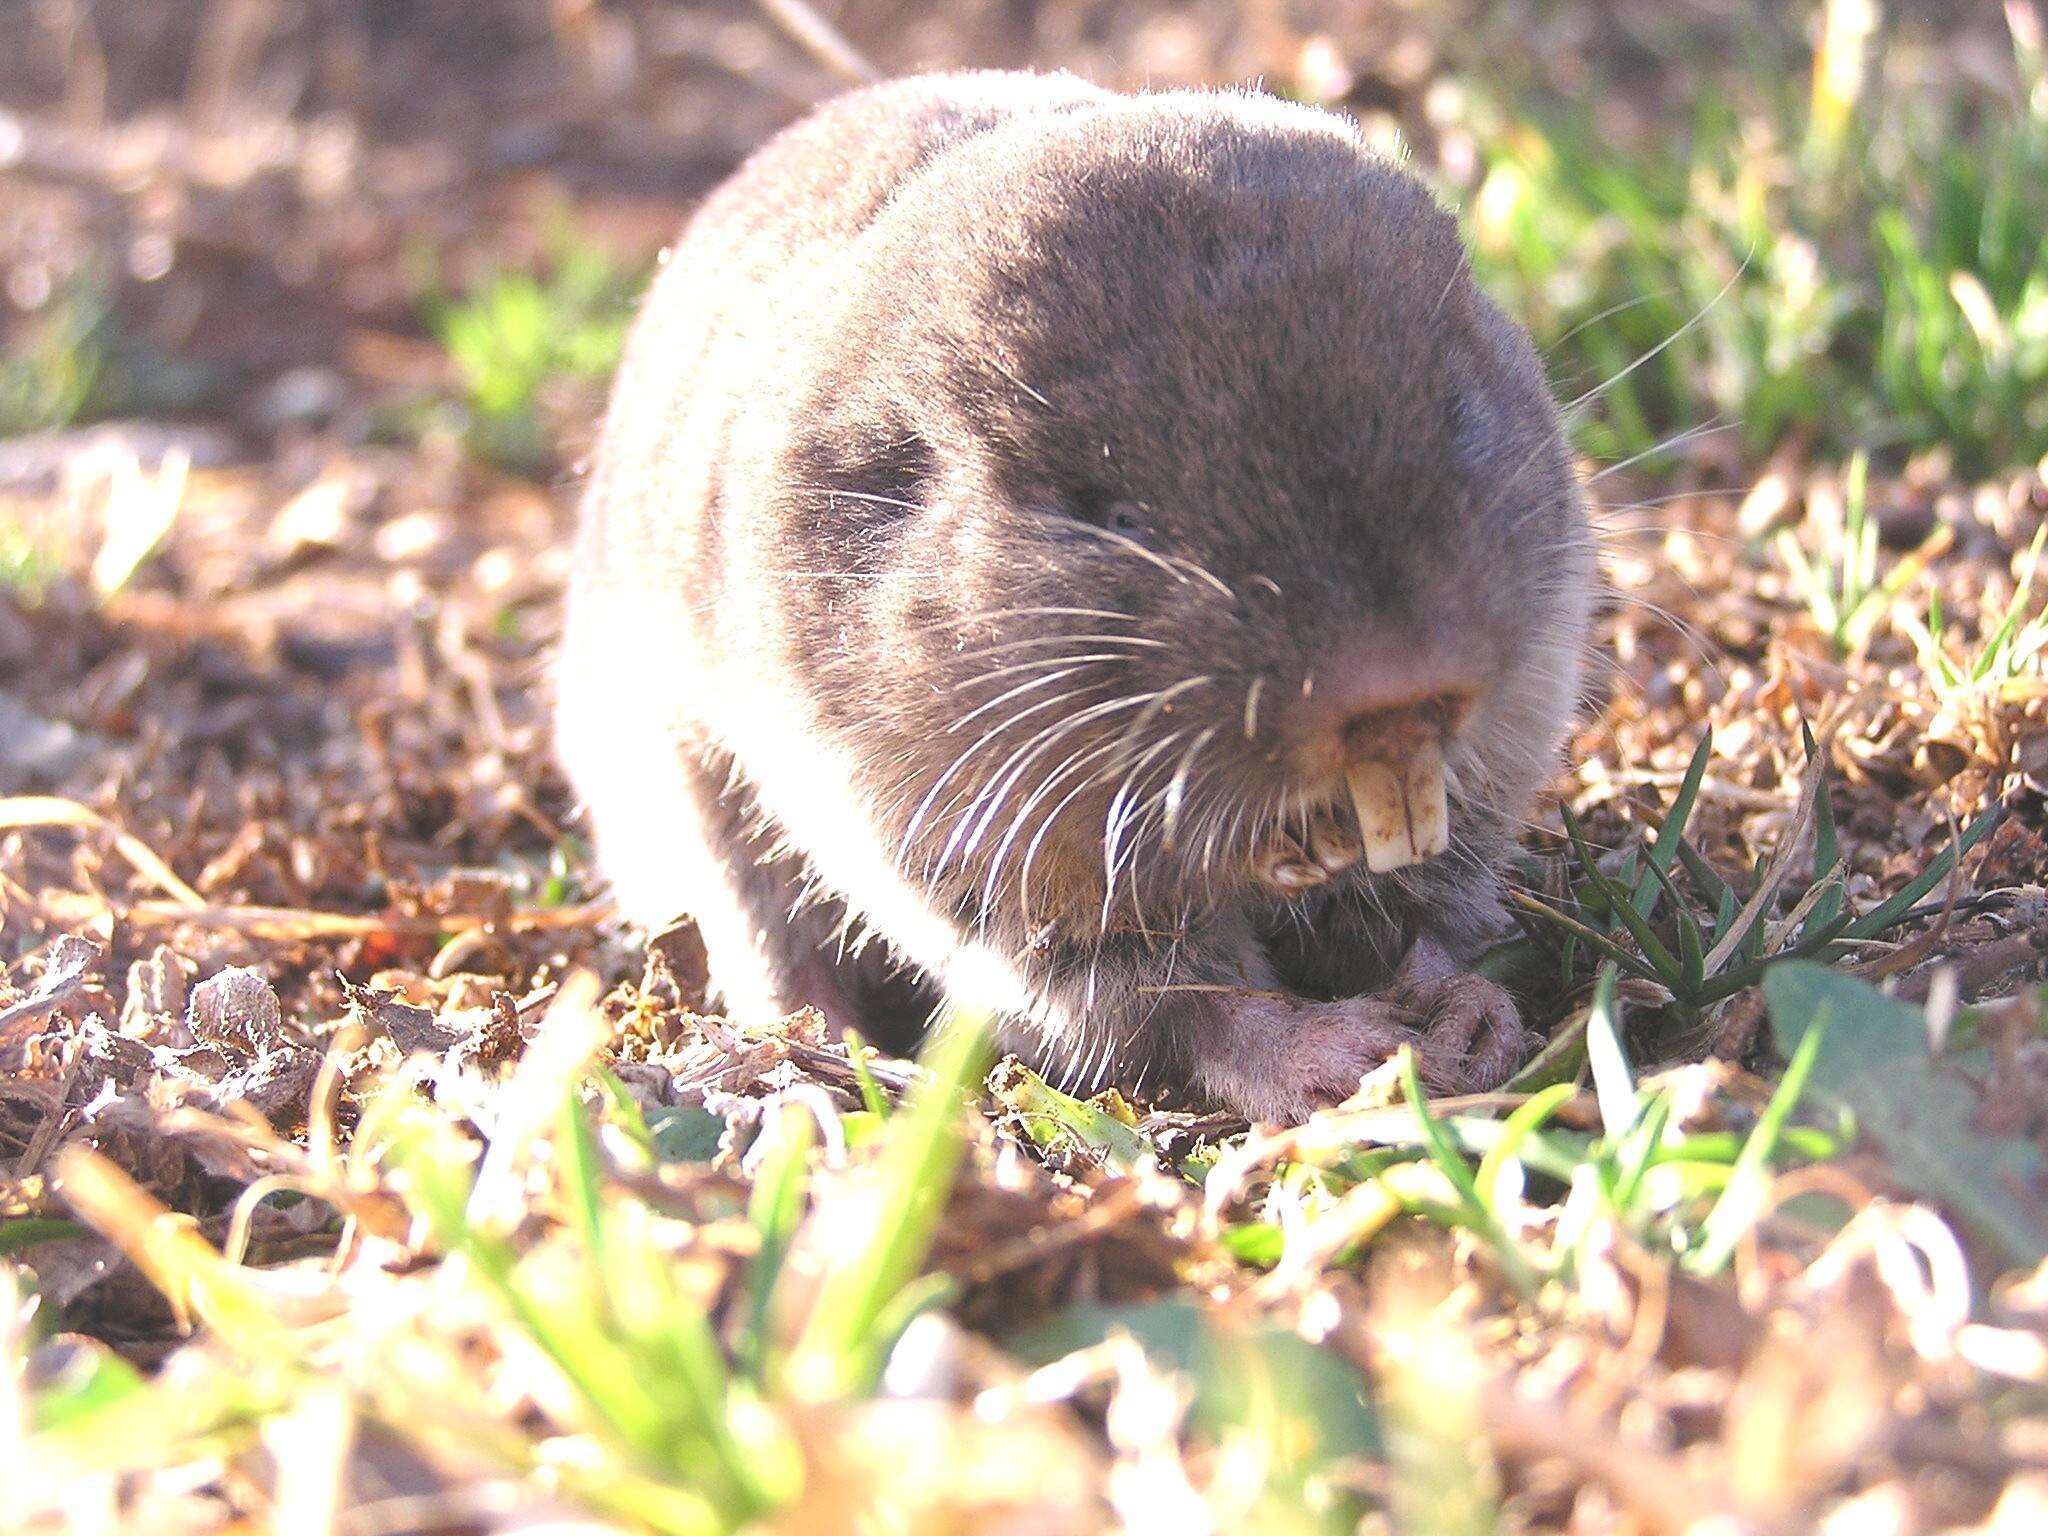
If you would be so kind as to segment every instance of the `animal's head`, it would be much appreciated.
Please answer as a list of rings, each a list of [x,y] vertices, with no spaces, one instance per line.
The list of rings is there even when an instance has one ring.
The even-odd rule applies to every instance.
[[[1550,765],[1574,701],[1593,581],[1593,547],[1554,407],[1527,339],[1474,285],[1454,225],[1415,180],[1370,154],[1332,117],[1255,98],[1172,95],[1117,102],[995,130],[944,156],[900,194],[860,242],[859,281],[842,297],[823,368],[808,380],[787,459],[786,538],[834,578],[790,585],[804,643],[816,650],[824,724],[854,742],[909,867],[954,873],[964,902],[1067,923],[1149,921],[1243,892],[1249,852],[1275,829],[1334,804],[1356,820],[1375,872],[1496,845]]]

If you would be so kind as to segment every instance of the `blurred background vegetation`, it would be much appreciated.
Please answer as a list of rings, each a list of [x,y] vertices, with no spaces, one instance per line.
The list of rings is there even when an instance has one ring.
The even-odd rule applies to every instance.
[[[822,10],[883,72],[970,64],[1069,67],[1114,84],[1241,80],[1348,111],[1435,182],[1464,216],[1483,278],[1539,338],[1566,399],[1606,386],[1578,412],[1578,442],[1598,461],[1683,452],[1694,434],[1733,434],[1751,455],[1791,442],[1836,456],[1865,447],[1889,467],[1924,452],[1981,474],[2048,454],[2048,59],[2032,5],[1767,4],[1727,0],[1585,0],[1572,4],[1332,0],[1167,6],[1063,0],[935,7],[853,0]],[[0,15],[1,162],[32,177],[0,232],[8,295],[0,429],[15,433],[120,414],[229,411],[262,427],[300,407],[349,404],[371,433],[455,432],[492,460],[535,474],[573,458],[651,253],[689,201],[778,123],[846,83],[761,8],[637,0],[427,0],[405,5],[246,0],[101,6],[45,0]]]

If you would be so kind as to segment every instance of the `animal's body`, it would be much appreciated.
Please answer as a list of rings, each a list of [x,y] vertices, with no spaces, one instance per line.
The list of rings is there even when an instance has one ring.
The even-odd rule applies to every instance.
[[[1454,226],[1425,190],[1330,115],[1246,94],[1115,95],[1067,77],[975,73],[907,80],[842,97],[772,140],[699,209],[658,278],[629,344],[587,492],[558,681],[560,751],[592,817],[600,861],[626,914],[647,925],[694,918],[726,1010],[758,1018],[813,1004],[842,1024],[945,990],[999,1012],[1008,1042],[1081,1087],[1166,1083],[1257,1118],[1288,1118],[1345,1095],[1404,1039],[1440,1085],[1498,1083],[1524,1044],[1511,1000],[1458,968],[1500,923],[1499,868],[1573,711],[1595,577],[1593,545],[1554,408],[1527,340],[1474,286]]]

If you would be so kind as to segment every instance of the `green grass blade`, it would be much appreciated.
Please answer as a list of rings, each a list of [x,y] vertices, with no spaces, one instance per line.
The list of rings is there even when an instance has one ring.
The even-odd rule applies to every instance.
[[[857,1227],[868,1240],[825,1275],[806,1323],[780,1374],[783,1384],[793,1395],[815,1401],[871,1390],[884,1364],[886,1344],[878,1325],[899,1293],[915,1279],[951,1190],[965,1144],[964,1101],[981,1078],[990,1036],[989,1016],[950,1012],[926,1053],[931,1076],[914,1091],[906,1107],[890,1120],[874,1182],[866,1192],[873,1210]]]
[[[642,1111],[625,1086],[609,1068],[597,1067],[590,1073],[605,1102],[607,1119],[651,1163],[659,1161],[655,1139]]]
[[[891,1111],[891,1106],[874,1076],[869,1063],[873,1050],[855,1030],[847,1029],[843,1037],[849,1060],[864,1107],[879,1120],[887,1120]]]
[[[1524,1145],[1562,1106],[1576,1096],[1576,1085],[1560,1082],[1537,1092],[1512,1112],[1502,1126],[1499,1138],[1482,1158],[1475,1180],[1477,1192],[1490,1208],[1497,1207],[1500,1197],[1499,1183],[1510,1163],[1518,1159]]]
[[[1482,1195],[1473,1167],[1447,1137],[1443,1124],[1431,1110],[1420,1079],[1414,1051],[1404,1045],[1399,1056],[1401,1079],[1428,1157],[1456,1190],[1463,1224],[1486,1241],[1509,1282],[1523,1298],[1533,1300],[1539,1285],[1539,1278],[1518,1245],[1501,1224],[1491,1205]]]
[[[1608,1136],[1619,1141],[1636,1122],[1640,1113],[1639,1097],[1620,1030],[1616,973],[1612,966],[1601,967],[1587,1016],[1587,1046],[1589,1063],[1602,1122]]]
[[[1675,990],[1682,973],[1681,964],[1637,910],[1631,895],[1597,869],[1576,820],[1567,809],[1560,807],[1565,827],[1586,874],[1608,905],[1611,912],[1629,931],[1660,980]]]
[[[1102,1156],[1111,1167],[1124,1171],[1136,1167],[1151,1155],[1151,1145],[1127,1122],[1094,1103],[1066,1094],[1014,1060],[992,1075],[991,1092],[1001,1110],[1016,1117],[1024,1133],[1041,1146],[1051,1146],[1065,1137]]]
[[[1824,1002],[1797,1046],[1785,1074],[1736,1161],[1730,1179],[1702,1225],[1700,1246],[1684,1260],[1687,1268],[1697,1274],[1712,1275],[1724,1268],[1741,1236],[1754,1225],[1763,1208],[1771,1180],[1768,1164],[1783,1128],[1803,1092],[1831,1018],[1831,1008]]]
[[[1830,792],[1824,780],[1816,799],[1816,839],[1813,867],[1820,871],[1833,871],[1841,860],[1839,835]],[[1807,932],[1825,929],[1839,914],[1846,896],[1846,881],[1838,881],[1817,900],[1801,928]],[[1815,750],[1808,730],[1809,753]]]
[[[1615,1179],[1613,1201],[1616,1211],[1626,1218],[1636,1220],[1648,1173],[1658,1162],[1657,1154],[1672,1110],[1670,1093],[1661,1092],[1647,1096],[1638,1120],[1615,1150]]]
[[[1510,899],[1517,909],[1558,928],[1573,942],[1582,942],[1597,950],[1621,968],[1646,980],[1656,981],[1660,979],[1654,969],[1637,954],[1592,927],[1536,898],[1517,892],[1510,892]]]
[[[1648,861],[1654,877],[1668,889],[1670,871],[1697,800],[1712,750],[1712,733],[1707,731],[1703,736],[1691,759],[1680,787],[1648,852]],[[1654,891],[1639,887],[1636,900],[1637,912],[1646,919],[1652,916],[1655,904]]]
[[[922,1314],[949,1305],[960,1293],[960,1284],[953,1276],[942,1273],[927,1273],[909,1282],[878,1310],[874,1327],[877,1351],[885,1359],[911,1323]]]
[[[1659,1165],[1677,1162],[1730,1165],[1736,1161],[1749,1137],[1732,1131],[1695,1133],[1672,1140],[1659,1149],[1655,1162]],[[1777,1146],[1804,1161],[1819,1161],[1842,1155],[1853,1138],[1847,1124],[1854,1118],[1844,1114],[1845,1127],[1829,1130],[1811,1126],[1787,1125],[1780,1133]]]
[[[406,1174],[406,1200],[424,1219],[435,1243],[448,1253],[459,1255],[505,1306],[518,1326],[551,1362],[596,1416],[643,1455],[655,1452],[664,1441],[665,1413],[618,1344],[589,1316],[545,1304],[520,1282],[516,1253],[510,1243],[472,1222],[467,1209],[472,1191],[471,1165],[459,1148],[447,1145],[453,1132],[422,1138],[417,1116],[396,1131],[391,1149],[395,1165]]]
[[[761,1134],[766,1143],[759,1156],[748,1204],[748,1217],[759,1243],[744,1280],[749,1313],[735,1351],[741,1367],[759,1376],[766,1368],[774,1289],[803,1213],[810,1153],[816,1142],[814,1117],[808,1109],[790,1100],[778,1105]]]
[[[1680,994],[1688,998],[1695,995],[1704,982],[1704,951],[1703,938],[1699,926],[1690,913],[1680,912],[1678,916],[1680,946],[1681,982]]]
[[[591,1275],[601,1281],[606,1269],[606,1238],[601,1188],[602,1176],[596,1141],[573,1084],[565,1091],[555,1130],[555,1165],[557,1186],[565,1205],[571,1227],[579,1237]]]
[[[1400,1058],[1401,1075],[1407,1100],[1414,1114],[1424,1149],[1430,1159],[1452,1184],[1468,1209],[1482,1216],[1486,1212],[1471,1165],[1445,1134],[1443,1125],[1430,1108],[1421,1082],[1414,1051],[1404,1046]]]
[[[1645,878],[1655,882],[1666,898],[1670,901],[1675,913],[1689,915],[1690,909],[1668,868],[1660,866],[1652,860],[1647,867]]]
[[[1739,902],[1732,889],[1723,886],[1718,899],[1714,927],[1716,940],[1736,918],[1739,914]]]
[[[1733,890],[1688,839],[1681,835],[1677,844],[1678,861],[1705,897],[1716,906],[1718,912],[1725,909],[1726,917],[1717,916],[1716,929],[1717,935],[1739,908],[1741,902]]]
[[[0,1257],[43,1242],[93,1236],[92,1229],[67,1219],[43,1217],[22,1217],[0,1222]]]
[[[1891,927],[1943,879],[1961,856],[1969,851],[1998,825],[2004,814],[2003,805],[1994,805],[1981,814],[1908,885],[1869,913],[1850,922],[1839,937],[1856,940],[1874,937]]]

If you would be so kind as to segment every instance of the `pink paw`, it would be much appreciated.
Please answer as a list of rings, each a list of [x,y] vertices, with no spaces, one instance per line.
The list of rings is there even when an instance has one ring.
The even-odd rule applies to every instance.
[[[1469,971],[1418,988],[1398,990],[1393,996],[1428,1019],[1423,1033],[1432,1053],[1446,1069],[1446,1090],[1454,1092],[1486,1092],[1508,1081],[1529,1053],[1531,1041],[1522,1027],[1517,1006],[1505,989]]]
[[[1266,993],[1230,995],[1213,1047],[1197,1068],[1197,1084],[1222,1103],[1253,1120],[1294,1124],[1357,1093],[1362,1078],[1388,1061],[1404,1044],[1415,1051],[1420,1078],[1433,1095],[1489,1091],[1509,1079],[1529,1047],[1513,1000],[1499,986],[1465,971],[1423,978],[1410,977],[1380,995],[1321,1002]]]

